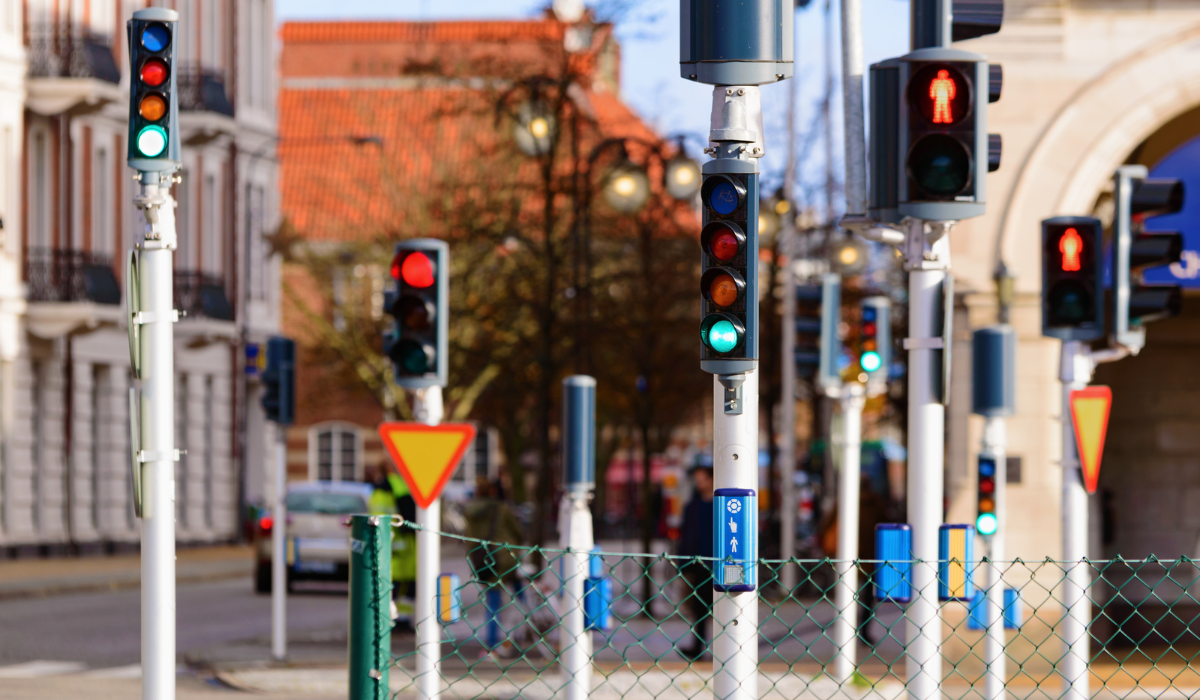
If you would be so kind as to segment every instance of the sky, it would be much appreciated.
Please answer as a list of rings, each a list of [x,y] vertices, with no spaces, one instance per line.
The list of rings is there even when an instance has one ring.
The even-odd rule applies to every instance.
[[[679,76],[679,0],[643,0],[617,21],[617,35],[622,47],[622,97],[642,118],[662,133],[687,132],[707,136],[712,87],[683,79]],[[329,19],[404,19],[411,20],[517,18],[538,15],[550,0],[276,0],[277,21]],[[801,161],[798,177],[801,185],[813,194],[825,180],[824,143],[817,118],[823,94],[825,67],[825,3],[812,1],[807,8],[796,11],[796,35],[799,40],[795,66],[799,92],[796,120]],[[866,65],[908,52],[908,3],[903,0],[862,0]],[[767,183],[778,182],[785,162],[787,86],[782,83],[762,87],[767,153],[760,164]],[[842,138],[841,93],[837,91],[833,101],[835,171],[841,172]],[[839,3],[833,0],[835,85],[840,87]],[[823,201],[823,195],[816,195],[814,205]],[[816,128],[813,139],[805,137]]]

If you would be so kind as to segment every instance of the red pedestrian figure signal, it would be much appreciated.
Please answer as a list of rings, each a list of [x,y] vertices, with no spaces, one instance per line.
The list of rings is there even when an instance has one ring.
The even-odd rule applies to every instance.
[[[948,70],[943,69],[938,71],[936,76],[930,83],[929,95],[934,102],[933,123],[938,124],[954,124],[954,119],[950,105],[957,93],[957,87],[955,82],[949,75]]]
[[[1083,246],[1083,239],[1075,228],[1067,228],[1059,242],[1059,250],[1062,255],[1061,269],[1064,271],[1081,271],[1081,254]]]

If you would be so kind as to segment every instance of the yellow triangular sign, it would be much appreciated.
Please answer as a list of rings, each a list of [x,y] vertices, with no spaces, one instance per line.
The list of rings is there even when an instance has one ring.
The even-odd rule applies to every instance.
[[[432,426],[416,423],[381,423],[379,431],[383,444],[395,463],[402,477],[408,485],[418,506],[428,508],[440,495],[450,477],[475,437],[475,427],[467,423],[448,423]]]
[[[1098,480],[1112,400],[1111,388],[1105,386],[1094,386],[1070,392],[1069,401],[1084,484],[1088,493],[1095,493],[1098,485]]]

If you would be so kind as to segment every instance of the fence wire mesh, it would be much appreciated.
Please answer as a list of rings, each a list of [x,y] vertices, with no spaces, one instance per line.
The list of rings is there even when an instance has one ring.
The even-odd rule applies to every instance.
[[[937,578],[938,562],[758,560],[760,583],[755,610],[736,609],[736,617],[751,623],[757,615],[757,697],[768,699],[900,698],[908,695],[907,649],[913,638],[940,636],[941,697],[969,699],[1062,697],[1069,666],[1065,642],[1071,628],[1064,618],[1063,594],[1073,585],[1082,587],[1086,606],[1086,695],[1105,698],[1191,697],[1200,693],[1200,673],[1195,668],[1200,652],[1200,574],[1196,560],[1151,560],[951,562]],[[435,611],[441,631],[439,682],[443,698],[561,698],[568,679],[561,661],[572,644],[587,644],[592,670],[589,698],[716,698],[714,679],[731,647],[721,641],[729,628],[714,624],[713,606],[733,594],[713,592],[710,561],[659,554],[590,552],[585,606],[588,630],[582,638],[569,635],[564,624],[564,550],[524,547],[440,533],[443,568],[458,577],[441,581]],[[908,614],[914,604],[878,598],[875,572],[905,565],[929,568],[932,585],[975,587],[970,599],[939,602],[934,624],[919,629]],[[416,656],[411,636],[393,638],[388,684],[391,698],[416,697]],[[389,585],[353,586],[350,609],[385,615]],[[988,622],[1003,628],[1002,661],[987,662]],[[368,557],[366,574],[388,582],[390,575],[378,557]],[[796,567],[796,588],[784,591],[779,576],[785,566]],[[850,605],[838,605],[838,586],[853,586]],[[988,691],[989,669],[997,685]],[[922,672],[931,673],[937,664],[924,664]]]

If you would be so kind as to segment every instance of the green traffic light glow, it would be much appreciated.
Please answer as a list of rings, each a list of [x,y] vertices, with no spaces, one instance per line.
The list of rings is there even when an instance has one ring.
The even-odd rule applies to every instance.
[[[869,372],[877,371],[881,366],[882,360],[879,354],[873,351],[867,351],[862,354],[860,358],[860,364],[863,370]]]
[[[719,353],[726,353],[730,352],[737,347],[739,338],[735,326],[729,320],[719,320],[711,326],[708,332],[708,344],[715,351]]]
[[[167,136],[165,130],[158,126],[151,125],[145,127],[138,133],[136,142],[139,152],[145,156],[153,158],[162,154],[166,148],[167,144]]]
[[[996,533],[998,528],[998,520],[995,514],[991,513],[984,513],[977,516],[976,528],[980,535],[992,535]]]

